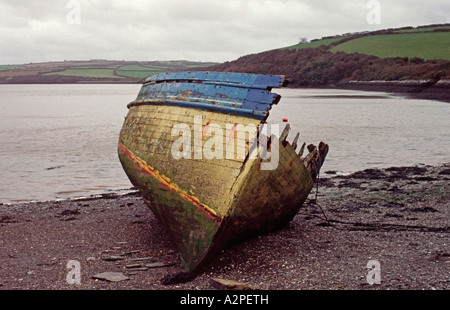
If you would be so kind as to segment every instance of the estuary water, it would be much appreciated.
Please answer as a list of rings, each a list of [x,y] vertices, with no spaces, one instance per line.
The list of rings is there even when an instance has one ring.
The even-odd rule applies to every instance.
[[[136,98],[140,85],[133,84],[119,85],[0,85],[0,203],[11,203],[75,198],[114,192],[126,192],[131,188],[131,184],[123,171],[117,156],[117,144],[120,130],[127,112],[127,104]],[[282,131],[282,118],[288,117],[292,130],[288,140],[292,140],[296,132],[300,132],[300,142],[319,144],[320,140],[329,143],[330,151],[322,171],[333,171],[339,174],[346,174],[368,168],[428,164],[438,164],[449,161],[450,141],[450,104],[436,101],[409,99],[385,93],[344,90],[314,89],[275,89],[283,97],[279,104],[273,107],[268,123],[279,123]]]

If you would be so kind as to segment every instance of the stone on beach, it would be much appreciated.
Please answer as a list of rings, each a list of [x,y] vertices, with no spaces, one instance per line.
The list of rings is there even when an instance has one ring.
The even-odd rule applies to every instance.
[[[217,287],[218,289],[239,290],[258,290],[258,288],[249,284],[236,281],[219,278],[212,278],[211,280],[213,285]]]
[[[174,263],[168,263],[157,262],[153,263],[150,263],[145,265],[145,267],[152,268],[156,268],[167,267],[175,265]]]
[[[129,280],[129,278],[122,273],[118,272],[102,272],[104,273],[97,274],[93,276],[94,279],[105,280],[105,281],[114,282],[118,282],[126,280]]]
[[[110,255],[112,256],[106,256],[102,258],[102,260],[107,261],[117,261],[122,260],[125,258],[120,256]]]

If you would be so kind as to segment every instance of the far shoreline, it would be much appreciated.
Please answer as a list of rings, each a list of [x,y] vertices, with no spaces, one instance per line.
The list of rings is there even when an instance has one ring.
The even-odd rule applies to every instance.
[[[404,96],[415,99],[434,100],[446,102],[450,103],[450,80],[443,80],[435,81],[427,80],[419,81],[411,80],[399,81],[349,81],[345,83],[338,83],[337,88],[342,89],[369,91],[380,91]]]
[[[288,88],[299,89],[331,89],[344,90],[367,91],[390,93],[397,96],[402,96],[413,99],[432,100],[450,103],[450,80],[439,80],[438,82],[429,80],[405,80],[401,81],[397,80],[389,81],[352,81],[340,82],[335,84],[315,85],[302,86],[294,85],[288,86]]]
[[[450,80],[441,80],[437,81],[427,80],[399,80],[385,81],[381,80],[373,81],[341,81],[334,84],[308,85],[304,85],[288,84],[287,89],[330,89],[347,90],[366,91],[383,92],[414,99],[433,100],[450,103]],[[122,85],[132,85],[130,84],[142,85],[144,80],[135,81],[99,80],[63,80],[55,82],[41,81],[25,81],[27,80],[9,83],[0,81],[0,85],[111,85],[115,84]]]
[[[14,202],[4,202],[0,201],[0,207],[5,206],[18,207],[33,204],[60,203],[80,202],[87,202],[95,200],[107,200],[120,199],[130,197],[141,197],[139,190],[131,185],[130,189],[110,189],[105,191],[105,192],[83,196],[77,196],[61,198],[52,198],[41,200],[26,200]],[[369,167],[356,171],[340,174],[333,170],[321,170],[319,178],[319,186],[322,180],[326,185],[330,179],[351,179],[353,175],[358,177],[362,174],[366,175],[367,179],[372,179],[372,174],[375,175],[381,171],[390,171],[394,170],[399,171],[406,171],[425,168],[436,168],[449,166],[450,162],[443,162],[441,163],[431,164],[423,163],[398,166],[380,167]]]

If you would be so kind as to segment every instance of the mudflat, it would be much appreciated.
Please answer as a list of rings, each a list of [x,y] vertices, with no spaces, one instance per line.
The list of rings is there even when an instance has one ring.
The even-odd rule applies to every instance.
[[[394,167],[386,169],[369,169],[345,176],[334,175],[332,171],[322,172],[318,188],[312,191],[308,200],[298,214],[286,228],[231,246],[212,259],[195,277],[184,283],[163,284],[163,280],[182,271],[179,256],[164,228],[144,203],[137,192],[122,196],[111,194],[79,200],[54,201],[0,206],[0,290],[211,290],[217,287],[213,279],[219,278],[244,284],[263,290],[417,290],[446,290],[450,288],[449,270],[450,264],[449,232],[450,214],[450,163],[437,166]],[[115,277],[104,280],[105,273]]]

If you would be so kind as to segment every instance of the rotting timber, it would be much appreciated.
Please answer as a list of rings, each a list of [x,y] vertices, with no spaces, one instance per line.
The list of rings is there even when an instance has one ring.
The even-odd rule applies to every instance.
[[[192,272],[209,260],[214,254],[223,249],[231,242],[278,229],[288,224],[297,213],[310,192],[328,151],[328,145],[322,142],[318,146],[310,145],[305,149],[305,144],[297,151],[298,133],[291,144],[287,140],[290,128],[288,123],[280,135],[263,135],[260,131],[268,116],[272,105],[278,103],[281,97],[271,92],[272,88],[284,87],[286,82],[283,76],[209,72],[173,72],[147,77],[136,99],[128,105],[129,111],[121,130],[118,150],[121,163],[132,184],[138,188],[146,203],[165,227],[179,251],[185,271]],[[239,137],[234,130],[225,130],[214,147],[224,149],[233,141],[233,157],[213,158],[208,159],[202,156],[202,148],[208,141],[212,123],[224,128],[230,124],[257,127],[257,138],[239,145]],[[172,133],[177,124],[184,124],[195,131],[189,139],[195,145],[182,149],[189,156],[179,159],[173,156],[173,146],[180,137]],[[267,140],[266,151],[278,151],[279,159],[276,166],[271,169],[260,169],[269,159],[254,155],[261,149],[256,141]],[[200,149],[194,147],[200,136]],[[244,152],[244,156],[237,156],[239,152]]]

